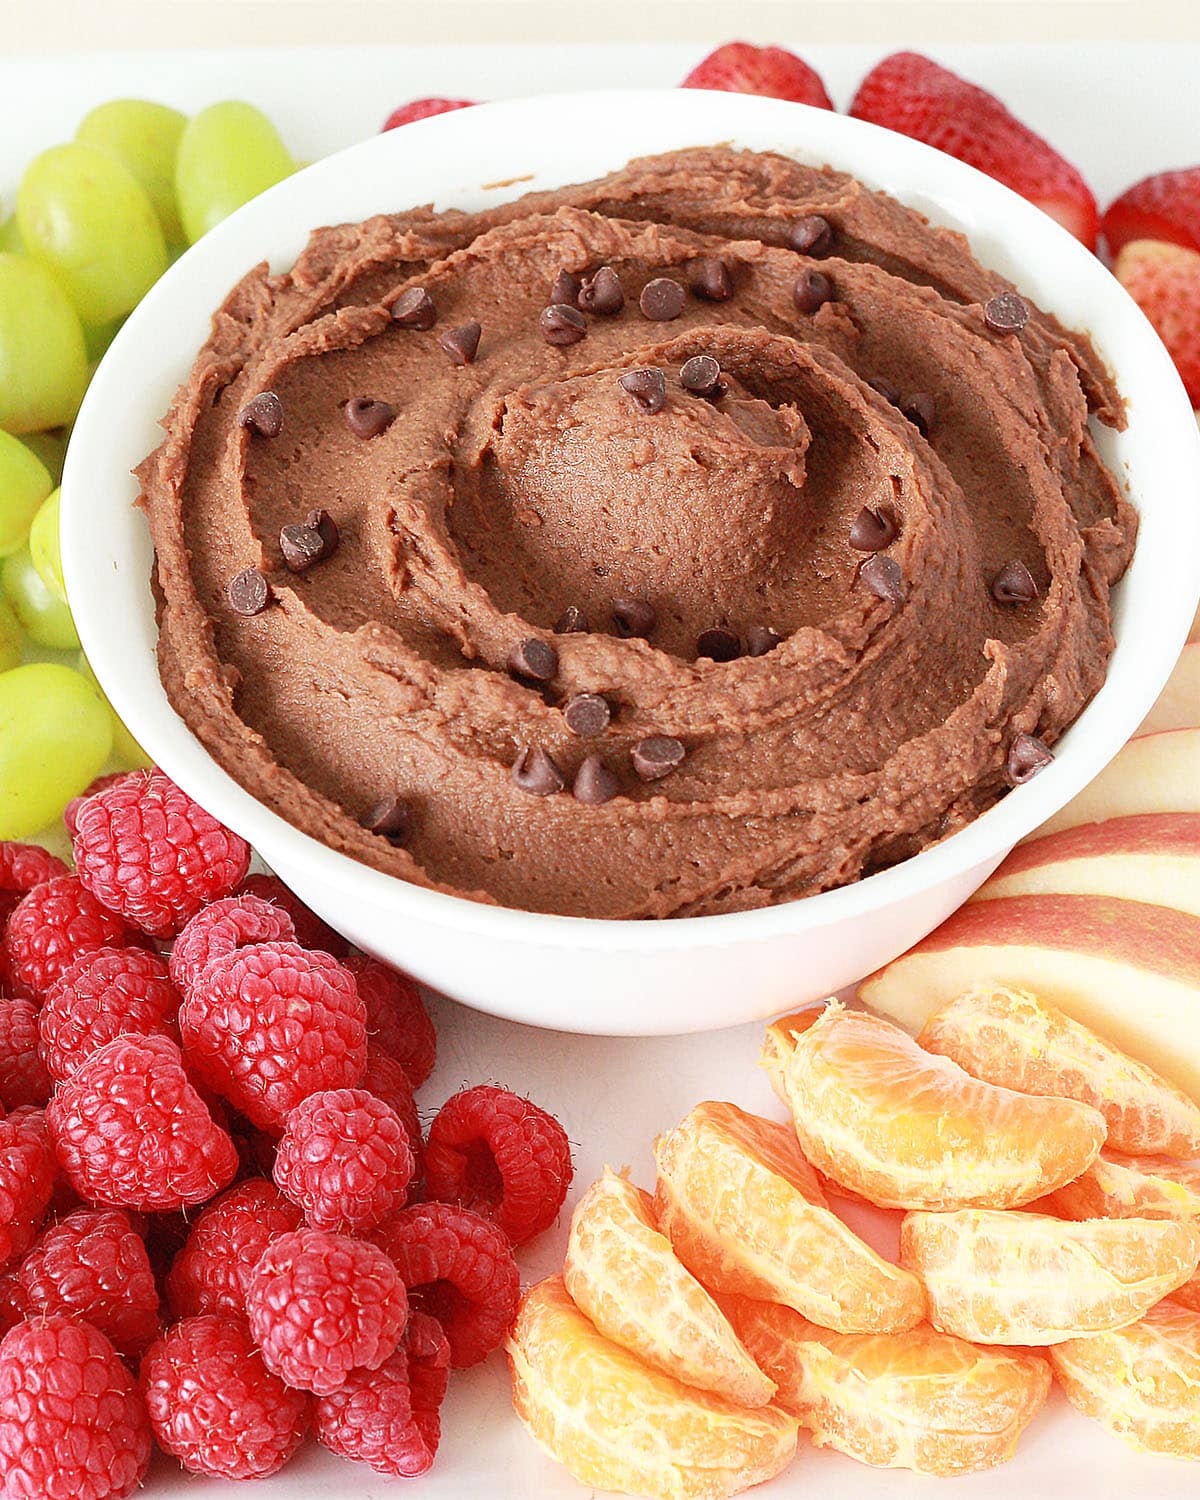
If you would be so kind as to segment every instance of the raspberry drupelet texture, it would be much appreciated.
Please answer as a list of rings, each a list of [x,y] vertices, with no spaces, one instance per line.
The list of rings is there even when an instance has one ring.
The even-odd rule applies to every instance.
[[[13,1274],[12,1302],[26,1318],[61,1312],[83,1318],[106,1336],[121,1353],[136,1357],[157,1336],[160,1322],[158,1291],[143,1239],[124,1209],[79,1209],[47,1228]]]
[[[352,973],[327,954],[305,951],[292,942],[270,942],[244,948],[212,960],[204,969],[203,980],[185,999],[179,1015],[184,1050],[198,1077],[261,1128],[279,1134],[290,1111],[310,1094],[322,1089],[358,1087],[366,1066],[365,1012]]]
[[[146,949],[129,947],[98,948],[76,958],[48,988],[38,1019],[40,1054],[50,1076],[56,1082],[65,1082],[96,1050],[122,1035],[162,1036],[178,1042],[176,1017],[181,997],[169,977],[166,960]]]
[[[434,1318],[415,1310],[410,1316],[402,1346],[376,1371],[354,1371],[339,1390],[315,1402],[315,1429],[319,1441],[337,1455],[366,1463],[381,1474],[397,1477],[417,1477],[432,1466],[440,1439],[440,1408],[447,1388],[450,1360],[449,1342]]]
[[[250,846],[209,814],[159,770],[133,775],[85,800],[77,812],[73,848],[79,878],[98,899],[142,931],[158,938],[174,936],[201,906],[232,891],[247,874]]]
[[[10,1265],[28,1250],[44,1218],[54,1190],[57,1171],[54,1153],[43,1112],[38,1110],[23,1110],[0,1122],[0,1269]]]
[[[69,801],[63,813],[63,821],[69,836],[73,838],[76,831],[78,814],[85,801],[90,797],[141,773],[135,772],[113,772],[96,777],[83,792]]]
[[[352,1234],[366,1232],[403,1206],[415,1166],[405,1127],[391,1106],[363,1089],[326,1090],[311,1095],[290,1112],[277,1150],[273,1175],[277,1187],[302,1210],[309,1226]]]
[[[203,908],[188,921],[173,945],[170,960],[170,975],[181,994],[187,994],[213,959],[226,956],[248,945],[274,941],[293,942],[296,935],[292,920],[285,910],[253,895],[240,895],[222,898]]]
[[[67,966],[84,953],[101,947],[122,945],[131,937],[125,920],[107,908],[72,875],[57,875],[32,888],[17,904],[8,917],[5,936],[8,976],[15,994],[40,999]]]
[[[227,1315],[207,1315],[181,1320],[148,1350],[141,1364],[140,1385],[153,1433],[160,1446],[192,1473],[235,1480],[263,1477],[279,1470],[302,1443],[309,1423],[311,1397],[291,1388],[267,1369],[244,1320]]]
[[[270,1244],[247,1280],[246,1303],[250,1327],[268,1368],[291,1386],[326,1396],[339,1388],[354,1369],[376,1369],[392,1355],[399,1343],[409,1314],[405,1286],[390,1258],[375,1245],[322,1230],[302,1229],[279,1236]]]
[[[47,1100],[53,1085],[39,1054],[38,1013],[36,1003],[27,999],[0,999],[0,1101],[7,1110],[27,1105],[42,1106]]]
[[[509,1239],[494,1223],[465,1208],[442,1203],[423,1203],[406,1208],[379,1228],[371,1238],[388,1253],[410,1293],[414,1308],[430,1313],[443,1328],[450,1343],[452,1365],[459,1368],[477,1364],[502,1343],[513,1321],[520,1295],[520,1277]]]
[[[431,1074],[436,1063],[437,1043],[436,1033],[414,980],[370,957],[355,954],[347,960],[347,966],[354,975],[366,1010],[368,1035],[373,1045],[403,1067],[414,1089],[419,1088]]]
[[[494,1221],[515,1244],[521,1244],[548,1228],[560,1211],[572,1178],[571,1150],[567,1135],[557,1120],[535,1104],[505,1089],[488,1084],[462,1090],[447,1101],[431,1124],[425,1153],[426,1189],[429,1198],[459,1203]]]
[[[230,1136],[218,1126],[186,1074],[179,1049],[165,1037],[122,1036],[100,1048],[61,1086],[47,1108],[47,1121],[60,1165],[77,1192],[90,1203],[162,1212],[205,1202],[232,1180],[239,1162]]]
[[[263,1179],[252,1179],[236,1184],[202,1210],[186,1240],[175,1257],[166,1280],[165,1291],[170,1310],[176,1318],[222,1313],[244,1316],[246,1280],[271,1242],[279,1235],[301,1227],[302,1211],[284,1197],[273,1184]]]
[[[54,877],[69,874],[67,866],[58,858],[40,846],[12,841],[0,841],[0,934],[10,913],[22,896],[34,887]]]
[[[133,1493],[146,1475],[152,1444],[150,1426],[133,1378],[108,1339],[85,1321],[61,1313],[17,1323],[0,1342],[0,1485],[7,1500],[119,1500]]]
[[[390,1057],[380,1052],[369,1042],[367,1052],[367,1064],[362,1086],[391,1107],[403,1124],[414,1160],[413,1182],[418,1182],[422,1178],[424,1144],[421,1125],[412,1085],[402,1067]]]
[[[280,908],[291,918],[295,931],[295,941],[305,948],[323,951],[341,959],[349,950],[349,945],[343,937],[330,927],[275,875],[256,873],[247,876],[238,889],[237,895],[251,894]]]

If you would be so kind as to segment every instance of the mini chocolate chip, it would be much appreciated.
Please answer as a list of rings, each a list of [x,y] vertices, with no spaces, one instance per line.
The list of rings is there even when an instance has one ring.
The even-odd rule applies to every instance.
[[[329,512],[322,507],[308,511],[304,523],[307,527],[316,529],[321,535],[325,549],[323,557],[327,557],[333,554],[339,545],[340,537],[339,529]]]
[[[680,370],[680,382],[684,388],[699,396],[708,396],[714,394],[721,385],[721,372],[719,362],[711,355],[694,355],[685,361]]]
[[[455,364],[463,366],[471,364],[475,359],[480,340],[481,326],[478,322],[472,321],[458,327],[447,330],[440,335],[438,343]]]
[[[514,784],[524,792],[537,796],[545,796],[561,792],[566,784],[564,776],[554,761],[539,745],[527,745],[521,749],[512,767],[511,774]]]
[[[1015,736],[1009,751],[1006,768],[1008,777],[1014,786],[1024,784],[1048,766],[1053,761],[1053,754],[1041,739],[1025,733],[1021,733]]]
[[[569,698],[562,711],[567,727],[577,736],[585,738],[595,737],[604,731],[611,721],[612,714],[611,705],[603,696],[591,693],[581,693]]]
[[[1010,289],[992,296],[984,305],[983,314],[985,323],[992,331],[1003,334],[1017,334],[1027,326],[1030,315],[1029,306],[1019,294]]]
[[[618,634],[623,638],[648,637],[657,625],[657,615],[654,607],[645,601],[629,597],[617,597],[612,602],[612,618]]]
[[[895,559],[883,554],[876,554],[860,565],[859,575],[862,580],[875,595],[883,600],[897,604],[902,603],[907,595],[902,569]]]
[[[580,309],[600,315],[609,316],[619,313],[623,308],[625,299],[622,284],[616,271],[610,266],[601,266],[593,275],[584,278],[575,300]]]
[[[639,298],[639,308],[645,317],[654,321],[669,321],[678,317],[683,310],[685,299],[684,289],[677,281],[667,277],[657,277],[646,283]]]
[[[644,368],[631,371],[620,377],[619,384],[637,403],[647,414],[655,414],[662,410],[666,403],[666,389],[665,378],[662,371],[654,368]]]
[[[315,527],[299,524],[290,524],[283,527],[280,533],[280,546],[284,561],[289,571],[298,574],[304,573],[325,556],[325,543],[320,533]]]
[[[586,615],[577,607],[573,605],[567,607],[554,625],[555,632],[566,634],[590,632],[590,625]]]
[[[539,327],[546,342],[556,346],[567,346],[578,342],[587,336],[587,323],[582,313],[576,307],[557,302],[543,309],[539,316]]]
[[[1020,560],[1007,561],[991,582],[991,593],[997,602],[1008,605],[1018,605],[1030,603],[1038,597],[1039,591],[1035,582],[1027,567]]]
[[[874,377],[867,381],[868,386],[874,390],[893,406],[898,406],[901,400],[901,393],[891,382],[882,377]]]
[[[818,215],[807,215],[794,222],[789,229],[787,239],[789,247],[797,252],[820,258],[829,254],[834,244],[835,232],[828,220]]]
[[[894,541],[899,532],[899,527],[889,511],[863,507],[851,526],[849,534],[850,547],[858,551],[873,553],[882,551]]]
[[[250,617],[261,613],[270,602],[271,592],[268,582],[262,573],[254,568],[246,568],[234,576],[227,586],[227,596],[232,609],[240,615]]]
[[[903,397],[899,403],[899,409],[904,416],[918,428],[922,435],[927,436],[933,428],[936,416],[936,409],[933,397],[926,392],[916,392]]]
[[[619,794],[619,784],[617,778],[597,755],[587,756],[581,764],[572,786],[573,795],[578,801],[590,805],[603,805]]]
[[[509,672],[515,676],[537,682],[550,682],[558,671],[558,656],[554,647],[537,637],[529,637],[519,642],[511,651],[507,663]]]
[[[390,306],[392,320],[403,327],[419,331],[426,331],[432,328],[437,320],[437,311],[431,297],[424,287],[416,286],[408,289],[397,297]]]
[[[696,654],[698,658],[710,658],[716,662],[729,662],[741,656],[741,644],[737,635],[725,627],[714,627],[702,631],[697,639]]]
[[[712,302],[722,302],[730,299],[734,292],[733,279],[727,264],[717,257],[705,257],[691,263],[689,270],[689,286],[692,293],[700,299]]]
[[[813,314],[834,298],[834,290],[832,280],[822,272],[809,269],[803,272],[796,280],[793,290],[793,300],[798,310],[805,314]]]
[[[362,826],[368,831],[383,836],[396,847],[402,847],[410,840],[414,813],[411,805],[404,797],[396,796],[375,804],[361,819]]]
[[[368,439],[378,436],[390,426],[396,415],[395,407],[384,401],[365,397],[354,397],[347,401],[343,409],[346,424],[354,435],[362,439]]]
[[[277,394],[272,391],[265,391],[255,396],[241,408],[238,417],[238,425],[250,429],[263,437],[272,438],[276,437],[282,429],[284,418],[283,406]]]
[[[684,746],[677,738],[657,735],[644,738],[631,748],[631,760],[635,771],[642,780],[651,781],[663,778],[680,765],[686,754]]]
[[[562,269],[558,273],[552,285],[548,299],[547,305],[575,305],[581,288],[580,278],[568,270]]]
[[[769,627],[756,625],[749,628],[746,637],[746,654],[751,657],[761,657],[773,650],[783,639],[781,635]]]

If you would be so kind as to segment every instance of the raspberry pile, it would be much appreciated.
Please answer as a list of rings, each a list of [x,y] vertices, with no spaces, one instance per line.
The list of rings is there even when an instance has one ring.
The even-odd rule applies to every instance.
[[[424,1137],[415,1094],[434,1071],[438,1037],[415,982],[347,945],[274,876],[247,874],[250,849],[158,770],[102,778],[66,809],[76,870],[36,846],[0,842],[0,1492],[27,1500],[121,1500],[144,1483],[155,1443],[189,1472],[231,1480],[276,1473],[307,1439],[392,1477],[421,1475],[435,1462],[449,1373],[491,1355],[508,1335],[521,1289],[514,1249],[555,1222],[571,1181],[571,1148],[558,1121],[529,1101],[493,1084],[460,1090],[441,1107]]]

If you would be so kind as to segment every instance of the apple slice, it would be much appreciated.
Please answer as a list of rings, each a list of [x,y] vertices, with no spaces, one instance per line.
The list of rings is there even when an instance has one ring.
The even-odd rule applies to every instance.
[[[1131,740],[1090,784],[1078,796],[1036,832],[1033,838],[1083,824],[1148,813],[1183,812],[1200,813],[1200,729],[1178,729],[1142,736]]]
[[[1171,676],[1158,699],[1140,726],[1138,734],[1143,735],[1161,731],[1200,726],[1200,641],[1185,646]]]
[[[917,1032],[934,1012],[978,985],[997,984],[1027,988],[1157,1071],[1200,1103],[1200,917],[1138,901],[1080,895],[1028,895],[968,903],[911,950],[862,982],[858,995],[868,1006]]]

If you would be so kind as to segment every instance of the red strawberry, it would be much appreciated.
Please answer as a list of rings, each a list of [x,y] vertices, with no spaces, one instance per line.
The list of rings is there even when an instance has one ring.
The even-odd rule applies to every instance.
[[[898,52],[885,58],[865,76],[850,107],[851,115],[916,138],[983,171],[1043,209],[1094,251],[1099,227],[1095,198],[1080,173],[1043,139],[1014,117],[998,98],[918,53]]]
[[[1156,173],[1132,185],[1111,204],[1103,216],[1102,227],[1111,254],[1115,257],[1128,242],[1138,239],[1158,239],[1200,250],[1200,166]]]
[[[381,133],[412,122],[455,110],[472,106],[476,101],[431,97],[411,101],[399,107],[389,115],[381,129]]]
[[[1115,274],[1158,332],[1174,361],[1194,406],[1200,407],[1200,251],[1151,240],[1130,242],[1118,255],[1114,269]]]
[[[760,47],[736,40],[723,45],[704,58],[683,80],[681,87],[753,94],[783,99],[832,110],[833,106],[820,75],[798,56],[780,47]]]

